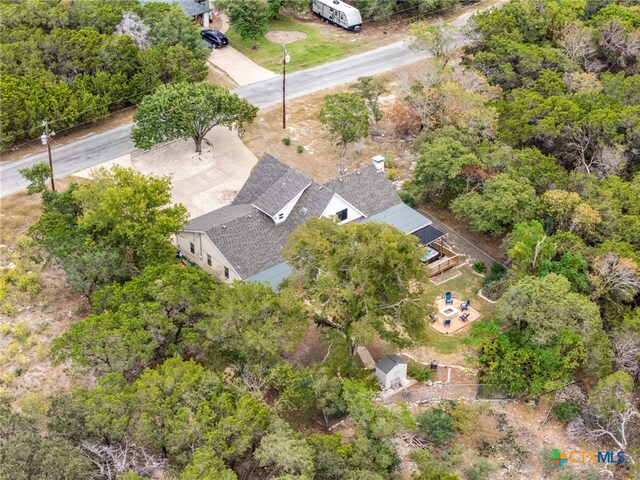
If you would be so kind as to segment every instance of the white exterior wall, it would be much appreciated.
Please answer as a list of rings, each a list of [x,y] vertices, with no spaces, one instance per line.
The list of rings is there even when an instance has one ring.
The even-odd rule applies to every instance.
[[[276,224],[279,224],[285,221],[297,203],[304,191],[308,188],[309,184],[298,194],[281,209],[273,218]],[[282,219],[279,218],[281,214],[284,215]]]
[[[176,235],[176,244],[185,257],[194,262],[206,272],[214,276],[219,280],[223,282],[230,283],[236,280],[241,280],[240,276],[234,269],[207,235],[199,232],[182,232]],[[229,268],[229,278],[224,277],[224,267]],[[195,254],[191,254],[190,247],[190,243],[194,243],[195,249]],[[210,255],[212,259],[212,266],[207,265],[207,255]]]
[[[389,389],[398,379],[405,380],[407,377],[407,364],[397,364],[390,372],[386,374],[380,369],[376,368],[375,375],[383,387],[385,389]]]
[[[321,216],[322,217],[331,217],[336,215],[340,211],[346,208],[347,210],[347,216],[346,220],[340,222],[340,224],[346,223],[356,219],[365,216],[361,212],[354,207],[337,194],[334,194]]]

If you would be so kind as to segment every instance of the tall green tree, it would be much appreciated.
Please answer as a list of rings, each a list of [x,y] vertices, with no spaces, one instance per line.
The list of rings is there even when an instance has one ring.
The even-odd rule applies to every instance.
[[[375,223],[339,225],[327,218],[310,221],[298,227],[289,238],[283,254],[294,269],[289,286],[280,294],[305,299],[304,308],[307,315],[319,325],[337,332],[347,340],[352,355],[357,344],[378,335],[386,340],[399,345],[406,345],[421,338],[424,333],[425,318],[430,302],[423,290],[425,271],[420,261],[424,249],[414,239],[391,226]]]
[[[170,185],[169,178],[146,176],[132,170],[116,166],[109,170],[103,168],[96,171],[92,181],[80,187],[74,183],[63,192],[43,191],[43,215],[30,229],[30,234],[45,246],[50,257],[60,263],[74,288],[89,296],[97,287],[113,281],[126,280],[150,265],[160,264],[174,258],[174,248],[170,242],[170,236],[178,231],[187,221],[187,210],[181,205],[170,206]]]
[[[210,315],[214,308],[214,302],[221,287],[210,277],[199,269],[185,269],[176,263],[146,268],[141,274],[125,284],[105,287],[91,296],[95,312],[74,325],[61,336],[54,340],[52,351],[53,358],[57,361],[72,359],[77,367],[94,370],[99,373],[116,372],[134,379],[146,367],[160,362],[177,352],[185,335],[189,335],[197,323]]]
[[[504,325],[517,329],[527,343],[537,347],[548,347],[554,345],[565,331],[577,332],[583,338],[587,353],[585,366],[588,373],[592,378],[598,378],[611,370],[612,352],[611,342],[604,331],[598,306],[583,295],[571,292],[571,285],[567,279],[552,273],[540,278],[526,277],[510,287],[502,298],[496,305],[496,312]]]
[[[125,260],[132,263],[138,269],[163,262],[173,257],[174,249],[170,242],[170,236],[178,232],[187,220],[187,209],[181,205],[171,205],[169,177],[146,176],[131,169],[115,166],[110,170],[101,167],[93,172],[91,182],[78,188],[74,193],[83,214],[78,218],[78,226],[97,242],[120,250]]]
[[[245,100],[230,92],[225,88],[207,83],[180,83],[161,87],[142,101],[134,116],[135,125],[132,130],[132,137],[137,147],[148,149],[156,144],[179,138],[193,138],[197,154],[202,152],[201,146],[204,136],[214,127],[220,125],[232,129],[242,129],[244,124],[254,122],[258,109]]]
[[[327,127],[341,149],[339,159],[339,172],[342,176],[346,172],[344,165],[344,158],[348,144],[360,139],[367,137],[369,132],[369,114],[365,102],[360,98],[354,94],[348,93],[332,94],[325,97],[325,103],[321,110],[318,117],[321,123]]]
[[[260,0],[223,0],[220,3],[227,13],[231,27],[245,40],[257,40],[263,36],[268,31],[268,21],[271,14],[269,6],[267,2]]]
[[[500,235],[504,233],[517,223],[530,220],[535,217],[538,209],[538,199],[533,188],[526,179],[513,177],[508,174],[500,174],[487,180],[481,193],[473,191],[458,197],[451,205],[452,211],[459,217],[467,221],[473,230],[494,235]]]
[[[382,118],[382,112],[379,105],[380,97],[388,93],[388,90],[383,79],[376,79],[370,76],[364,76],[366,77],[361,77],[353,84],[351,88],[360,98],[364,99],[369,111],[370,118],[377,124]]]

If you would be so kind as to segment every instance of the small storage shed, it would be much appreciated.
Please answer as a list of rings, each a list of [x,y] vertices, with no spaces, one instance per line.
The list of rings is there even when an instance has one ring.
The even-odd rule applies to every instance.
[[[407,376],[407,362],[398,356],[396,355],[390,355],[382,358],[376,365],[375,374],[383,388],[387,389],[400,384],[406,380]]]

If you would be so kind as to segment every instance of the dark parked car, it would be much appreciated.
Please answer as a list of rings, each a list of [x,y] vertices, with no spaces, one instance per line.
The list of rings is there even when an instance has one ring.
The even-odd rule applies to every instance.
[[[213,48],[218,48],[223,47],[228,45],[228,39],[224,34],[217,30],[207,29],[201,30],[201,37],[212,45]]]

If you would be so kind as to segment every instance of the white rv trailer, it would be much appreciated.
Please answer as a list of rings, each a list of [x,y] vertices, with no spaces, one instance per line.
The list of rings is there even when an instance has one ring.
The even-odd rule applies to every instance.
[[[358,9],[340,0],[312,0],[311,6],[313,12],[320,16],[325,20],[333,23],[351,31],[359,32],[362,24],[362,19]]]

